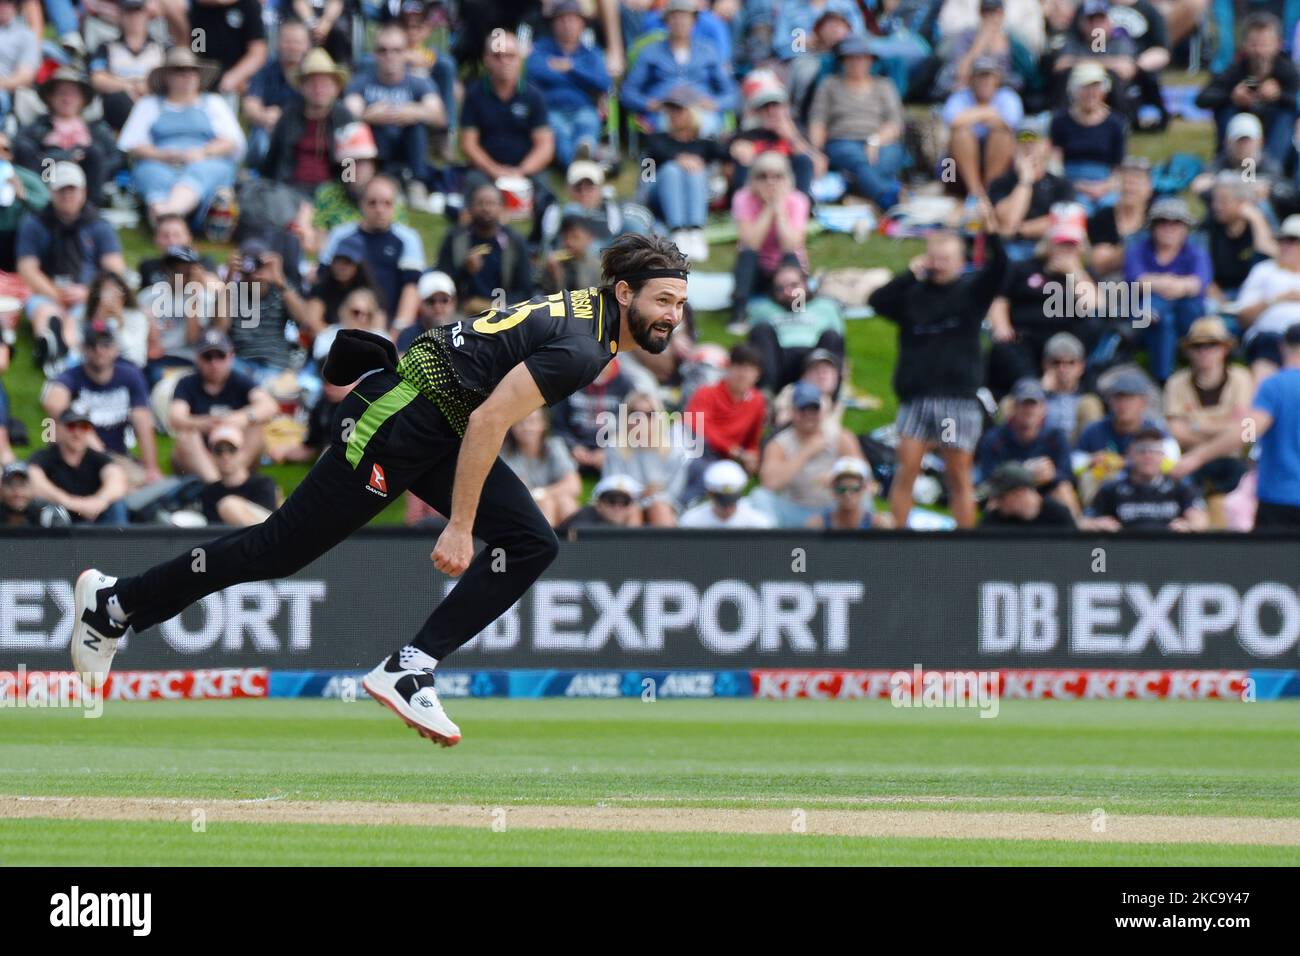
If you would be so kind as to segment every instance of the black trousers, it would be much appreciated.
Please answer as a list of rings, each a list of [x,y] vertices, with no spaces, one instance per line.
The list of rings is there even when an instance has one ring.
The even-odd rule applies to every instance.
[[[443,514],[451,516],[451,494],[461,439],[436,405],[411,389],[393,372],[378,372],[367,377],[341,402],[331,430],[330,447],[279,509],[263,523],[236,530],[120,583],[119,598],[137,633],[169,619],[207,595],[236,584],[290,576],[347,538],[408,489]],[[498,457],[485,480],[473,528],[474,536],[485,543],[449,594],[435,608],[412,642],[440,660],[473,638],[508,609],[527,591],[558,553],[558,540],[522,480]],[[394,599],[377,581],[376,600]],[[505,555],[493,570],[493,553],[499,548]]]

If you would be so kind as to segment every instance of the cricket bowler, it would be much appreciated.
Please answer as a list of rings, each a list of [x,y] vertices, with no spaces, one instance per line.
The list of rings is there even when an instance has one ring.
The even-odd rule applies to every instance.
[[[670,240],[657,236],[623,235],[602,252],[602,286],[543,296],[422,333],[399,361],[392,341],[357,329],[339,332],[322,371],[332,385],[356,384],[337,410],[327,449],[283,505],[263,523],[230,532],[204,546],[205,566],[196,571],[191,550],[138,575],[119,579],[92,568],[77,580],[71,651],[74,668],[96,687],[106,679],[119,641],[130,629],[139,633],[173,617],[204,597],[235,584],[290,576],[353,534],[407,489],[449,518],[430,557],[439,571],[461,579],[434,610],[412,640],[381,662],[362,681],[367,692],[425,737],[445,747],[458,744],[462,733],[446,714],[433,687],[436,666],[510,608],[556,558],[559,542],[524,484],[498,456],[508,429],[543,404],[552,405],[590,384],[615,354],[639,348],[660,354],[681,321],[687,296],[688,261]],[[491,552],[499,547],[505,554],[504,570],[493,572]],[[475,557],[473,536],[487,544]]]

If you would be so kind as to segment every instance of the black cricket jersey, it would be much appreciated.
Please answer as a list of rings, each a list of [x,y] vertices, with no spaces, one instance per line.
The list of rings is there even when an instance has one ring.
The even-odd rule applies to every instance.
[[[467,426],[469,413],[489,395],[512,368],[523,362],[531,373],[547,405],[553,405],[591,383],[617,351],[620,328],[618,303],[594,287],[543,295],[446,326],[432,328],[415,339],[397,366],[397,373],[438,406],[462,436]]]
[[[1167,529],[1170,522],[1181,516],[1190,508],[1204,508],[1204,502],[1199,493],[1188,479],[1177,481],[1166,475],[1160,475],[1153,482],[1142,484],[1132,481],[1126,470],[1117,477],[1101,486],[1086,513],[1089,517],[1106,516],[1115,517],[1126,530],[1156,530]]]

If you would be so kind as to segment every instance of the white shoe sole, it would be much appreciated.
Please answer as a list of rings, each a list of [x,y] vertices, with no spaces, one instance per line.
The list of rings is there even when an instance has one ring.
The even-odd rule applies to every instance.
[[[391,684],[386,675],[378,678],[373,671],[362,679],[362,686],[373,699],[389,709],[405,723],[424,737],[444,747],[452,747],[461,741],[461,735],[457,727],[453,734],[448,727],[440,729],[420,719],[421,715],[417,714],[396,691],[391,688]],[[383,663],[376,670],[382,672]]]
[[[89,689],[95,690],[102,686],[106,680],[120,640],[96,635],[83,620],[83,613],[94,604],[96,592],[102,587],[111,586],[116,581],[95,569],[88,569],[79,576],[74,588],[74,620],[70,644],[70,650],[74,670],[79,674]],[[93,639],[99,643],[100,647],[87,646],[86,641]]]

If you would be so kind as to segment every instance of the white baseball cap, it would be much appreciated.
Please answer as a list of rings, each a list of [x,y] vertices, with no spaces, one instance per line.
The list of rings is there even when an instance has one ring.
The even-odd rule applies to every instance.
[[[706,490],[712,493],[726,495],[739,496],[744,490],[748,482],[748,476],[743,467],[733,460],[723,460],[711,464],[704,473],[704,482]]]
[[[836,478],[845,475],[853,475],[866,481],[869,477],[869,472],[865,463],[860,459],[849,456],[843,456],[834,461],[830,471],[831,478]]]
[[[1265,137],[1261,120],[1252,113],[1239,113],[1232,117],[1226,127],[1225,134],[1225,141],[1232,142],[1242,138],[1247,138],[1261,140]]]
[[[453,280],[445,272],[434,270],[420,275],[417,285],[418,298],[423,301],[438,293],[442,293],[455,298],[456,290]]]
[[[568,185],[573,186],[584,180],[590,180],[598,186],[604,185],[605,179],[604,169],[597,163],[589,160],[577,160],[572,163],[567,170],[566,179]]]
[[[642,495],[643,487],[639,481],[629,475],[621,474],[605,476],[593,487],[592,498],[593,502],[608,492],[622,492],[627,494],[635,500]]]
[[[49,187],[52,192],[65,188],[73,187],[86,188],[86,175],[81,167],[71,161],[59,161],[53,166]]]

